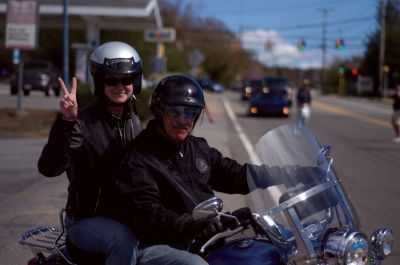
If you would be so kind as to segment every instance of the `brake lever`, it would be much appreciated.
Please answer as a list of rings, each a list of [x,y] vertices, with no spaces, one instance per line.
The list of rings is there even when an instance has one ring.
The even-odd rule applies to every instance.
[[[208,247],[212,245],[219,240],[223,238],[229,237],[244,230],[244,227],[240,226],[232,230],[228,229],[222,232],[220,232],[216,234],[212,237],[205,243],[203,245],[200,249],[199,251],[202,255]]]

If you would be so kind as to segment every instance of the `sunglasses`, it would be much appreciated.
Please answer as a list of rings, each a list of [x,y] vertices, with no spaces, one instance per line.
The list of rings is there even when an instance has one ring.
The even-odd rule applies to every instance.
[[[174,118],[178,118],[182,117],[186,119],[193,119],[199,115],[201,111],[201,109],[196,107],[192,107],[174,106],[164,106],[162,109],[163,113],[168,115],[169,117]]]
[[[110,86],[116,86],[121,83],[123,86],[127,86],[132,84],[133,82],[133,78],[131,77],[121,77],[123,78],[109,77],[111,78],[106,78],[104,81],[105,85]]]

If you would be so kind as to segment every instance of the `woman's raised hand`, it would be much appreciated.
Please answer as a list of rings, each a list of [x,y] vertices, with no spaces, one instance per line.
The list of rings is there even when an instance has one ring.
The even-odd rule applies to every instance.
[[[78,107],[76,95],[77,87],[77,81],[75,77],[73,77],[72,80],[71,90],[69,93],[68,91],[63,80],[59,77],[58,80],[61,90],[63,94],[62,98],[60,102],[60,111],[64,118],[70,120],[75,120],[77,117],[78,111]]]

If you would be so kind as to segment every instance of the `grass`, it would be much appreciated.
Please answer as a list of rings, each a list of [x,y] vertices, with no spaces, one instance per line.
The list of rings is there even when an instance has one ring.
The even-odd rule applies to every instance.
[[[58,113],[55,111],[44,110],[30,109],[25,109],[23,113],[17,114],[14,108],[0,108],[0,138],[38,138],[47,137],[51,126],[55,117]]]

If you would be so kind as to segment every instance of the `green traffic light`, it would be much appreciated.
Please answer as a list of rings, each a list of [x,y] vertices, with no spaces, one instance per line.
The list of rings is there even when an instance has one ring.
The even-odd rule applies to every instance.
[[[342,65],[341,68],[340,66],[338,70],[339,72],[340,73],[345,73],[345,69]]]

